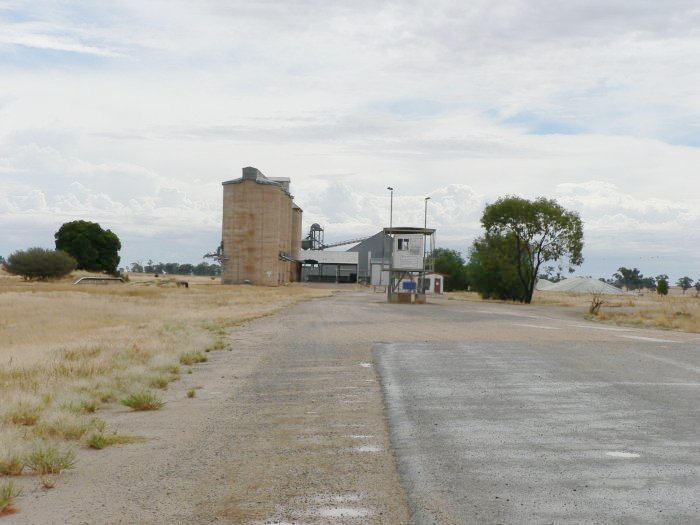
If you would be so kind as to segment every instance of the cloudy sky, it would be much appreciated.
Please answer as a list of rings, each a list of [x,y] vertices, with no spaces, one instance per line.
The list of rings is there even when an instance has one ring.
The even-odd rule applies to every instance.
[[[136,0],[88,1],[0,0],[0,255],[32,246],[53,247],[53,235],[63,222],[80,219],[96,221],[122,238],[122,263],[144,260],[195,262],[219,244],[223,181],[239,177],[242,166],[255,166],[268,176],[291,177],[296,202],[304,209],[305,230],[312,221],[324,225],[328,241],[373,234],[389,222],[389,185],[394,187],[394,225],[422,224],[425,197],[429,195],[428,224],[438,229],[438,244],[465,252],[480,230],[479,220],[484,205],[506,194],[552,198],[581,213],[585,226],[585,262],[578,274],[609,277],[619,266],[637,266],[645,275],[700,276],[700,95],[700,4],[695,0],[567,0],[355,1],[315,0]]]

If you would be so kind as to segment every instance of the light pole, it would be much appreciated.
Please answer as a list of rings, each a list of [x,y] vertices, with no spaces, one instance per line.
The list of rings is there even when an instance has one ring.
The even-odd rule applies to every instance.
[[[424,199],[425,210],[424,213],[424,229],[428,228],[427,227],[427,207],[428,201],[432,198],[429,196]],[[424,231],[423,238],[423,250],[424,252],[423,257],[425,258],[427,254],[426,249],[426,235]]]
[[[392,228],[393,224],[393,187],[387,187],[388,190],[390,190],[390,229]]]
[[[427,228],[427,204],[429,199],[430,201],[431,197],[429,196],[424,199],[425,203],[424,222],[424,229]]]

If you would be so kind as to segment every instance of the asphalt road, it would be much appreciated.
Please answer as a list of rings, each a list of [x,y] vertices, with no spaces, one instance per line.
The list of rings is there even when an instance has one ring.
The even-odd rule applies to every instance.
[[[626,329],[591,324],[544,309],[496,307],[464,306],[450,315],[462,318],[466,333],[474,332],[460,341],[382,343],[374,346],[373,354],[382,383],[392,442],[415,524],[525,523],[700,523],[700,338],[695,334]],[[439,307],[427,311],[423,324],[446,313]]]

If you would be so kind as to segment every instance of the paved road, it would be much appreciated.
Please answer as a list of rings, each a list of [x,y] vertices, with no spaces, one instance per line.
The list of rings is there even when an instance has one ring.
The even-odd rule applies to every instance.
[[[700,338],[694,334],[625,329],[586,323],[547,309],[470,305],[450,310],[475,334],[460,341],[383,343],[374,346],[374,358],[380,374],[390,422],[391,439],[416,524],[515,523],[700,523]],[[426,322],[439,312],[428,312]]]

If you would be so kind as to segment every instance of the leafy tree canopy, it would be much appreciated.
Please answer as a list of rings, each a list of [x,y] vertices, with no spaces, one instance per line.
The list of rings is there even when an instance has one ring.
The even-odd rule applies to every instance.
[[[679,278],[676,284],[678,286],[682,289],[683,293],[685,293],[688,289],[692,287],[694,280],[686,276]]]
[[[480,244],[480,249],[496,246],[506,251],[502,255],[509,259],[515,270],[521,290],[512,294],[527,303],[531,302],[538,273],[541,265],[549,261],[558,261],[564,258],[568,259],[569,271],[583,262],[582,250],[583,246],[583,227],[581,219],[576,212],[568,211],[552,199],[540,198],[533,201],[515,196],[508,196],[499,199],[494,203],[486,206],[481,221],[486,232],[485,243]]]
[[[467,276],[467,272],[464,259],[458,251],[450,249],[441,248],[437,248],[432,253],[435,271],[446,275],[445,282],[445,291],[466,290],[469,284]]]
[[[56,250],[62,250],[71,255],[77,260],[79,269],[83,269],[88,271],[103,272],[116,275],[120,259],[118,252],[121,248],[120,239],[110,230],[104,230],[99,224],[92,222],[79,220],[63,224],[55,235]]]
[[[47,280],[58,279],[67,275],[75,269],[77,265],[77,261],[67,253],[60,251],[55,251],[36,247],[25,250],[19,250],[10,255],[5,265],[5,270],[9,273],[15,275],[19,275],[26,280]]]
[[[645,278],[638,268],[631,269],[623,267],[620,267],[617,272],[613,276],[613,284],[621,288],[625,288],[628,290],[635,290],[643,288],[655,288],[655,281],[651,278]]]

